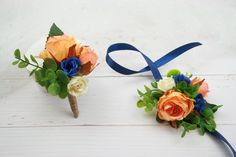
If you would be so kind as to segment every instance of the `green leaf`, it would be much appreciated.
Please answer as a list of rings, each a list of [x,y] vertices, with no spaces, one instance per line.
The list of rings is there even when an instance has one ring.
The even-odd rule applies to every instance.
[[[63,35],[64,34],[62,30],[54,23],[53,23],[51,27],[49,32],[48,37],[59,36]]]
[[[139,90],[137,88],[137,91],[139,95],[139,96],[143,96],[145,94],[143,93]]]
[[[198,127],[197,126],[196,124],[193,124],[188,126],[188,130],[194,130]]]
[[[59,81],[65,84],[68,84],[69,82],[70,81],[68,76],[61,70],[57,70],[56,73],[57,76]]]
[[[214,113],[221,107],[224,105],[216,105],[211,108]]]
[[[180,71],[176,69],[171,69],[173,70],[169,70],[167,74],[167,77],[170,77],[173,76],[171,77],[176,76],[182,73]]]
[[[204,117],[208,118],[213,116],[213,111],[209,108],[205,108],[201,113]]]
[[[185,130],[184,130],[181,135],[182,138],[185,136],[187,131]]]
[[[33,55],[30,55],[31,60],[38,65],[38,63]]]
[[[203,126],[201,125],[200,124],[199,131],[201,135],[204,135],[205,134],[205,130]]]
[[[25,61],[29,63],[29,59],[24,55],[24,57]]]
[[[59,97],[63,99],[67,97],[68,96],[67,85],[67,84],[60,83],[59,86],[60,84],[60,91],[58,95],[59,95]]]
[[[55,62],[56,61],[50,58],[46,58],[43,63],[43,67],[47,69],[53,69],[51,70],[56,71],[57,69],[57,63]]]
[[[205,125],[205,127],[208,131],[213,132],[215,129],[216,128],[212,125]]]
[[[156,99],[159,100],[159,99],[163,94],[163,92],[159,91],[154,91],[151,93],[151,97]]]
[[[150,96],[149,98],[149,95],[143,95],[143,99],[146,104],[151,103],[153,103],[153,101]]]
[[[48,87],[50,83],[49,82],[46,78],[45,76],[46,70],[44,69],[38,69],[40,70],[36,70],[35,73],[35,78],[36,82],[37,82],[42,86]]]
[[[182,125],[187,132],[191,130],[193,130],[197,128],[197,125],[196,124],[192,124],[184,121],[181,123],[181,127]]]
[[[152,90],[148,87],[145,85],[144,87],[147,93],[150,94],[151,94]]]
[[[15,58],[20,59],[21,59],[21,54],[19,49],[16,49],[14,52]]]
[[[37,69],[37,68],[33,70],[32,70],[29,75],[30,76],[32,76],[35,72]]]
[[[188,84],[184,81],[182,81],[178,83],[176,87],[176,89],[180,90],[180,91],[186,95],[191,98],[195,98],[197,96],[198,92],[199,86],[198,84],[194,85],[186,85]]]
[[[185,90],[187,87],[187,83],[184,81],[182,81],[177,84],[177,88],[181,90]]]
[[[153,88],[157,88],[157,82],[155,81],[154,80],[151,84]]]
[[[57,80],[57,75],[55,73],[52,69],[47,69],[45,74],[46,74],[47,81],[48,80],[51,82],[55,82],[56,78]]]
[[[145,106],[145,102],[144,104],[143,100],[139,100],[137,103],[137,107],[140,108],[141,108]]]
[[[60,91],[60,85],[57,83],[51,83],[48,88],[47,90],[49,94],[50,94],[54,96],[58,95]]]
[[[219,105],[211,104],[207,102],[206,106],[207,106],[212,109],[213,113],[215,113],[219,108],[223,106],[224,105]]]
[[[151,112],[153,109],[153,105],[150,103],[149,102],[146,106],[145,111],[147,112]]]
[[[40,70],[35,71],[35,79],[37,82],[42,80],[43,76],[44,78],[43,74],[44,76],[43,72],[44,73],[42,69],[38,69]]]
[[[156,115],[156,121],[160,123],[166,122],[164,120],[160,119],[158,115]]]
[[[200,124],[200,117],[196,116],[194,116],[191,120],[192,123],[195,124]]]
[[[18,64],[20,60],[15,60],[17,61],[13,61],[12,64],[13,65],[14,65]]]
[[[28,66],[28,63],[24,62],[21,61],[18,65],[19,68],[24,68]]]

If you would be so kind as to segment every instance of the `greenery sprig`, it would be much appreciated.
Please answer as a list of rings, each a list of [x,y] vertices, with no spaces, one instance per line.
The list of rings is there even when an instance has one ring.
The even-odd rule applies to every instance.
[[[206,103],[206,108],[200,113],[195,111],[191,113],[183,120],[178,122],[178,124],[184,128],[183,132],[182,133],[181,137],[184,137],[187,131],[188,133],[190,130],[194,130],[198,128],[201,135],[204,135],[206,131],[211,132],[215,131],[216,127],[216,123],[214,118],[214,114],[218,109],[218,108],[222,107],[222,105],[218,105]]]
[[[161,90],[157,89],[157,82],[155,81],[151,83],[152,89],[146,86],[144,86],[145,90],[145,92],[141,92],[140,90],[137,90],[139,95],[141,98],[137,103],[137,107],[142,108],[144,108],[146,112],[151,112],[156,105],[159,99],[163,94],[163,92]]]
[[[44,68],[40,67],[34,56],[30,55],[30,58],[32,62],[30,62],[30,61],[24,54],[23,59],[21,53],[19,49],[16,49],[14,52],[15,59],[17,59],[17,60],[12,62],[13,65],[17,65],[18,63],[18,67],[21,68],[25,68],[29,65],[33,66],[34,67],[36,68],[32,70],[30,74],[30,76],[38,69],[42,69]]]
[[[30,72],[30,76],[33,76],[31,75],[35,74],[35,79],[37,83],[46,88],[48,93],[54,96],[58,96],[57,95],[61,98],[66,98],[68,94],[67,87],[68,82],[69,84],[70,79],[63,71],[59,69],[57,64],[54,60],[49,58],[45,59],[43,63],[43,67],[40,67],[34,56],[30,55],[30,58],[32,62],[24,55],[23,59],[19,49],[16,49],[14,53],[14,55],[17,60],[12,63],[14,65],[18,65],[19,68],[25,68],[30,65],[34,67],[36,67]]]

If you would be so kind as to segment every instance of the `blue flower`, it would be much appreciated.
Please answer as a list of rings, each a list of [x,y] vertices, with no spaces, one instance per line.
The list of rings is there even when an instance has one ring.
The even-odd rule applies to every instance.
[[[206,102],[203,97],[202,94],[198,94],[195,98],[195,104],[194,102],[195,108],[193,108],[199,112],[202,112],[206,105]]]
[[[173,77],[174,79],[176,84],[182,81],[185,81],[189,86],[190,82],[190,79],[184,75],[182,74],[178,74],[180,75],[177,75]]]
[[[66,59],[62,61],[60,65],[62,70],[69,76],[75,76],[78,72],[79,68],[81,65],[81,63],[79,59],[75,57],[71,57],[71,58]]]

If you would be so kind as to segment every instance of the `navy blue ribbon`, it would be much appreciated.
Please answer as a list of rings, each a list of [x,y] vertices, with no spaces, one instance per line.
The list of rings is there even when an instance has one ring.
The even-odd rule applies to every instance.
[[[151,71],[155,80],[159,80],[163,78],[162,77],[158,68],[174,59],[185,52],[197,46],[201,46],[201,43],[197,42],[192,42],[179,47],[168,53],[159,59],[153,62],[152,60],[139,50],[133,46],[129,44],[125,43],[117,43],[112,45],[107,49],[106,60],[107,64],[114,70],[119,73],[126,75],[130,75],[144,72]],[[115,51],[121,51],[124,50],[130,50],[130,52],[139,53],[142,55],[145,60],[147,64],[147,66],[137,71],[129,69],[121,65],[116,62],[110,57],[110,53],[114,52]],[[230,143],[226,140],[224,136],[217,131],[212,132],[207,132],[211,135],[220,141],[225,143],[230,149],[235,157],[236,157],[236,153],[234,149]]]

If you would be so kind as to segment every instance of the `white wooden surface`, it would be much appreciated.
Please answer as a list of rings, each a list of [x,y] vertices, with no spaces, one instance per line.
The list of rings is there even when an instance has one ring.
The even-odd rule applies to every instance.
[[[188,0],[171,1],[151,0],[101,0],[97,1],[87,0],[53,1],[13,0],[0,0],[0,7],[0,68],[0,157],[29,157],[34,156],[38,157],[53,156],[71,157],[96,156],[106,157],[115,156],[176,156],[209,157],[207,156],[221,157],[232,156],[223,145],[207,135],[202,137],[195,131],[188,134],[184,139],[180,138],[181,129],[176,130],[166,125],[157,124],[154,117],[155,113],[146,114],[141,110],[136,108],[135,104],[137,99],[136,90],[151,81],[150,72],[130,77],[120,75],[111,70],[105,63],[104,58],[108,46],[115,42],[127,42],[135,45],[153,59],[160,57],[166,53],[183,44],[194,41],[201,41],[203,45],[192,50],[161,68],[160,69],[164,75],[170,68],[177,68],[206,78],[211,90],[207,98],[211,102],[225,105],[216,114],[218,130],[224,134],[235,147],[236,145],[236,116],[235,112],[236,82],[236,47],[235,43],[236,35],[236,0],[206,0],[202,1]],[[43,89],[36,84],[33,79],[28,77],[27,72],[10,65],[13,58],[12,52],[16,47],[25,52],[44,35],[46,35],[52,22],[56,22],[64,31],[91,45],[100,55],[100,65],[90,77],[89,89],[88,94],[78,99],[81,113],[79,119],[73,119],[67,101],[62,101],[55,97],[48,96]],[[143,67],[145,63],[140,56],[125,54],[113,55],[115,59],[124,65],[136,69]]]

